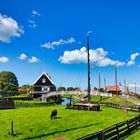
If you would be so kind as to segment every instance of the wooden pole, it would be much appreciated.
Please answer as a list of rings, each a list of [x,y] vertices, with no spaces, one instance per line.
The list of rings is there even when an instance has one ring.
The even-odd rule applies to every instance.
[[[127,101],[126,94],[127,90],[126,87],[127,89],[126,85],[126,81],[124,79],[124,86],[125,98],[125,115],[127,115]]]
[[[106,79],[104,77],[104,87],[106,93]]]
[[[101,81],[100,72],[99,74],[99,90],[98,90],[100,94],[101,85]]]
[[[135,95],[137,91],[136,92],[137,89],[136,84],[135,82]]]
[[[90,92],[90,60],[89,47],[89,32],[87,35],[87,52],[88,56],[87,54],[88,64],[88,103],[92,102],[91,101]]]
[[[11,122],[11,134],[13,137],[14,133],[13,124],[13,119]]]
[[[98,91],[100,95],[100,101],[102,101],[101,90],[101,77],[99,72],[99,90]]]
[[[118,97],[118,93],[117,82],[117,70],[115,66],[115,79],[116,89],[116,93]]]

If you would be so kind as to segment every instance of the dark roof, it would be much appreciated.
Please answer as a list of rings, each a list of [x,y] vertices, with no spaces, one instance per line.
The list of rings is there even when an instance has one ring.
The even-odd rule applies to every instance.
[[[39,77],[35,82],[34,85],[44,85],[51,86],[55,86],[53,81],[51,79],[47,73],[42,73]],[[45,79],[45,83],[42,82],[42,79]]]

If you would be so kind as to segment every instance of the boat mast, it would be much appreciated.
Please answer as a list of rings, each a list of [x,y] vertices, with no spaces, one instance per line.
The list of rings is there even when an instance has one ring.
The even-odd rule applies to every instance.
[[[117,85],[118,87],[117,82],[117,68],[115,66],[115,79],[116,89],[116,93],[118,97],[118,90]]]
[[[90,91],[90,60],[89,47],[89,33],[87,33],[87,52],[88,56],[87,54],[88,60],[88,102],[89,104],[91,100]]]

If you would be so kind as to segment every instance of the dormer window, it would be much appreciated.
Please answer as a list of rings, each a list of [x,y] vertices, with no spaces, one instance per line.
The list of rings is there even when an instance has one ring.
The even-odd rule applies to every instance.
[[[42,80],[42,83],[46,83],[46,79],[44,77]]]

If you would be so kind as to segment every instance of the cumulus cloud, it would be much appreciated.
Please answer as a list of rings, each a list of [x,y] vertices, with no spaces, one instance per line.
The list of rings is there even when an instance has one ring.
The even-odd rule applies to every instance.
[[[63,45],[70,44],[74,43],[76,41],[75,38],[71,37],[71,38],[66,39],[68,40],[61,39],[57,41],[49,42],[47,42],[41,45],[41,47],[43,47],[49,49],[53,49],[57,46]]]
[[[137,51],[137,53],[131,54],[130,57],[130,61],[128,61],[127,66],[130,66],[135,64],[135,60],[137,56],[138,57],[140,55]]]
[[[6,57],[0,57],[0,62],[2,63],[6,63],[10,60]]]
[[[26,54],[22,53],[19,57],[20,60],[26,60],[28,57]]]
[[[14,37],[20,37],[23,32],[24,34],[24,32],[21,26],[18,25],[17,21],[12,18],[5,15],[2,15],[0,12],[0,41],[4,42],[8,42],[6,43],[10,42],[11,38]]]
[[[117,60],[113,60],[109,58],[108,57],[108,52],[106,51],[102,48],[98,48],[94,50],[90,50],[89,53],[90,51],[90,61],[91,63],[96,65],[99,66],[110,66],[108,65],[117,66],[121,66],[125,65],[125,62],[122,62]],[[60,56],[59,61],[62,63],[68,64],[83,63],[87,63],[87,49],[84,47],[83,47],[79,50],[66,51],[64,52],[63,56]]]
[[[40,16],[40,13],[35,10],[32,10],[32,16]]]
[[[32,57],[31,59],[28,59],[28,62],[31,63],[35,63],[40,61],[37,57],[33,56]]]

